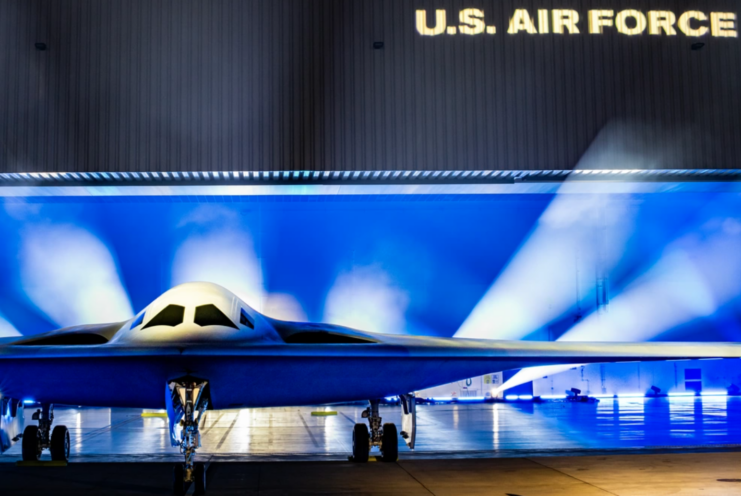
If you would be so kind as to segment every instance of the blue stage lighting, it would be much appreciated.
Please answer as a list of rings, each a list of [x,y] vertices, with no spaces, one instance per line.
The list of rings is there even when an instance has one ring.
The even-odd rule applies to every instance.
[[[636,213],[630,195],[571,194],[571,184],[564,184],[551,205],[541,218],[531,236],[473,310],[456,334],[457,338],[522,339],[562,315],[576,304],[575,295],[584,298],[597,281],[588,268],[599,266],[606,274],[617,263],[630,234]],[[604,236],[611,240],[606,247]]]
[[[239,210],[215,204],[200,206],[186,213],[179,223],[178,233],[183,237],[176,250],[173,259],[170,285],[175,286],[183,283],[201,281],[212,282],[228,288],[258,311],[262,311],[265,295],[262,265],[251,235]]]
[[[7,337],[12,337],[21,335],[21,333],[8,321],[0,314],[0,338]]]
[[[31,224],[23,231],[20,258],[22,286],[25,292],[37,307],[53,321],[62,327],[92,322],[97,323],[121,321],[130,318],[133,312],[127,292],[121,280],[115,254],[98,237],[83,228],[67,224],[61,225]]]
[[[728,396],[728,392],[726,391],[703,391],[699,394],[704,397],[726,397]]]
[[[376,332],[404,334],[408,330],[405,316],[409,301],[409,296],[378,263],[370,266],[357,266],[346,272],[339,274],[326,299],[323,321],[339,325]]]

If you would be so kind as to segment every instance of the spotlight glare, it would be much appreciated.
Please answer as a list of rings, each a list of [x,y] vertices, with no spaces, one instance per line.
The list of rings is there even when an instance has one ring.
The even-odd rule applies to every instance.
[[[249,233],[239,227],[240,220],[237,212],[225,207],[213,206],[201,206],[193,211],[180,227],[191,230],[176,252],[172,266],[172,287],[187,282],[205,281],[215,283],[228,288],[247,303],[257,310],[262,311],[265,297],[262,268]]]
[[[102,323],[126,320],[134,314],[127,293],[120,278],[117,262],[112,253],[102,241],[87,230],[72,225],[32,225],[22,235],[23,242],[20,255],[22,284],[31,301],[53,321],[63,327],[88,323]]]
[[[409,300],[408,294],[394,283],[388,273],[378,265],[357,266],[346,272],[340,273],[326,298],[323,321],[330,323],[375,332],[394,334],[403,334],[407,332],[405,315]]]

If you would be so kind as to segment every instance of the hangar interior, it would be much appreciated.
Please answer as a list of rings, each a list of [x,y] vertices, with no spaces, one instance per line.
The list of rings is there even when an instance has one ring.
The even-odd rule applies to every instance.
[[[129,320],[171,287],[196,280],[220,284],[269,318],[317,324],[321,322],[398,336],[560,343],[741,342],[741,73],[737,2],[733,0],[670,0],[665,6],[644,0],[520,2],[516,0],[305,0],[195,1],[0,0],[0,356],[5,343],[69,326]],[[434,474],[462,474],[476,465],[475,491],[515,495],[670,494],[677,489],[730,495],[736,486],[741,365],[739,358],[518,367],[417,391],[420,433],[415,451],[398,439],[403,481],[377,467],[365,472],[384,493],[457,494],[457,488]],[[231,461],[234,487],[296,492],[273,462],[316,462],[345,460],[354,449],[346,431],[370,415],[358,404],[205,411],[202,454],[212,463]],[[67,443],[73,461],[114,464],[171,461],[181,456],[166,434],[173,412],[59,404],[56,417],[70,428]],[[8,436],[13,404],[30,416],[38,398],[5,398],[9,385],[0,376],[0,462],[24,461],[20,436]],[[404,423],[404,399],[385,397],[380,412],[394,425]],[[0,472],[19,495],[32,478],[2,462]],[[161,493],[157,484],[114,488],[101,467],[97,489]],[[629,456],[637,452],[664,482],[632,482],[644,467]],[[318,488],[321,467],[302,465],[311,484]],[[355,481],[332,490],[344,494],[373,486]],[[292,391],[293,383],[263,378],[275,391]],[[504,481],[500,487],[485,479],[491,466]],[[500,464],[478,465],[478,459],[517,458]],[[599,473],[603,454],[619,462]]]
[[[184,186],[189,195],[176,195],[155,186],[121,187],[7,187],[0,227],[4,238],[2,318],[4,336],[34,334],[83,322],[107,322],[129,318],[169,287],[189,281],[207,280],[231,289],[257,310],[282,320],[325,322],[376,332],[499,339],[613,341],[685,340],[737,341],[741,332],[738,320],[741,266],[735,255],[741,247],[740,208],[736,182],[602,182],[570,180],[552,183],[526,182],[502,184],[406,186],[390,184],[336,186],[329,195],[322,185],[273,185],[270,194],[252,194],[254,185]],[[736,364],[725,360],[593,365],[529,371],[511,376],[489,375],[417,393],[421,398],[503,398],[516,396],[559,398],[574,387],[591,396],[737,393],[741,378]],[[90,298],[105,298],[105,305],[89,305]]]

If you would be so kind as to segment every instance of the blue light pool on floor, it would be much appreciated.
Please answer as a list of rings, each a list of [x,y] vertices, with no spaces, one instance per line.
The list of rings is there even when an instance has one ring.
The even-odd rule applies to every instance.
[[[701,391],[701,396],[706,397],[710,396],[721,397],[725,397],[729,396],[727,391],[703,391],[702,393]]]

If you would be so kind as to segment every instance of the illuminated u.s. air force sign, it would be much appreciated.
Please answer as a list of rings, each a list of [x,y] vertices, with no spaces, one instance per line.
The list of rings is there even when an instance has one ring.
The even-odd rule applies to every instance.
[[[618,33],[631,36],[644,34],[674,36],[680,33],[689,37],[700,37],[709,34],[714,37],[737,37],[736,13],[728,12],[714,12],[688,11],[677,14],[671,11],[661,10],[654,10],[646,12],[630,9],[617,12],[613,10],[589,10],[586,15],[587,21],[583,24],[579,11],[568,9],[536,10],[531,13],[528,9],[516,9],[510,18],[506,32],[510,34],[525,33],[533,35],[540,34],[580,34],[584,28],[587,33],[599,35],[613,29]],[[416,28],[418,33],[425,36],[465,34],[469,35],[488,34],[492,35],[497,33],[496,25],[486,23],[484,10],[473,8],[459,10],[457,17],[458,25],[450,21],[446,10],[436,10],[428,14],[427,10],[416,10]]]

